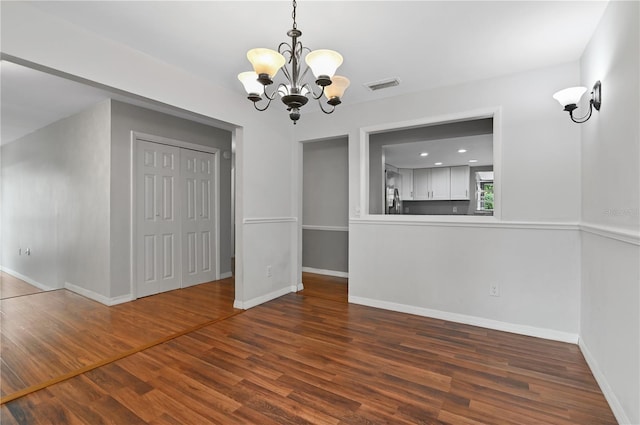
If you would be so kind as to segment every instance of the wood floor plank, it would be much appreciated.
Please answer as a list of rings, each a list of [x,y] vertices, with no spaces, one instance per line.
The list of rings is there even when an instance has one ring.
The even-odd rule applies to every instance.
[[[198,329],[1,406],[3,424],[23,423],[96,424],[108,423],[189,424],[341,424],[522,425],[615,424],[615,418],[576,346],[346,303],[346,294],[322,294],[332,290],[331,283],[313,288],[314,277],[305,281],[306,294],[289,294],[240,314]],[[161,303],[177,302],[182,310],[184,300],[175,294]]]

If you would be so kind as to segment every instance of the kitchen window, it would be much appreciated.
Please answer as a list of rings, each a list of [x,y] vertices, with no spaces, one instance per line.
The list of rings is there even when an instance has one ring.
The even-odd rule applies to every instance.
[[[378,132],[369,135],[369,214],[444,215],[494,215],[493,183],[494,135],[494,123],[491,117],[438,123]],[[481,172],[483,176],[482,184],[477,184],[476,175]],[[477,199],[483,193],[483,200]]]
[[[494,188],[493,181],[485,181],[481,182],[477,182],[477,211],[493,211],[494,205]]]

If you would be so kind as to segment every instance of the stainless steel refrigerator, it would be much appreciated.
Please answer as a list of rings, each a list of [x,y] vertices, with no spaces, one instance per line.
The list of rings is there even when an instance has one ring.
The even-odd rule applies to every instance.
[[[402,181],[402,176],[397,172],[390,170],[385,170],[385,178],[386,182],[385,187],[385,214],[402,214],[402,202],[400,196]]]

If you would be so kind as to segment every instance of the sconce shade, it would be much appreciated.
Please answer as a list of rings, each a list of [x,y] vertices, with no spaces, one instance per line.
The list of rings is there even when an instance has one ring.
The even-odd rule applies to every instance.
[[[238,74],[238,78],[242,83],[247,94],[260,94],[263,90],[263,85],[257,80],[258,76],[254,71],[249,71]]]
[[[574,105],[578,104],[583,95],[587,91],[587,87],[571,87],[559,91],[554,94],[553,97],[555,99],[564,107],[568,105]]]
[[[278,71],[286,62],[285,57],[277,51],[265,48],[255,48],[247,51],[247,57],[253,67],[256,74],[266,74],[272,79]]]
[[[335,75],[331,78],[332,84],[325,87],[325,95],[327,99],[336,98],[341,98],[346,90],[350,84],[350,80],[345,77],[337,75]]]
[[[324,76],[331,78],[335,73],[337,69],[343,62],[343,57],[337,52],[330,50],[322,49],[310,52],[306,57],[305,60],[307,64],[311,69],[315,77],[318,78]]]

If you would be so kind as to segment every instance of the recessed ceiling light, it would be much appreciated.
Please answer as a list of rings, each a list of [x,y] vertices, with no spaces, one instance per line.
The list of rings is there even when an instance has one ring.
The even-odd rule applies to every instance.
[[[428,153],[427,152],[424,152],[420,153],[421,158],[422,157],[424,157],[428,156]]]
[[[444,163],[440,162],[437,162],[433,165],[441,165]]]
[[[460,149],[459,148],[458,153],[464,153],[468,151],[465,149]]]
[[[475,159],[474,159],[472,159],[467,162],[471,163],[475,163],[479,161]]]

